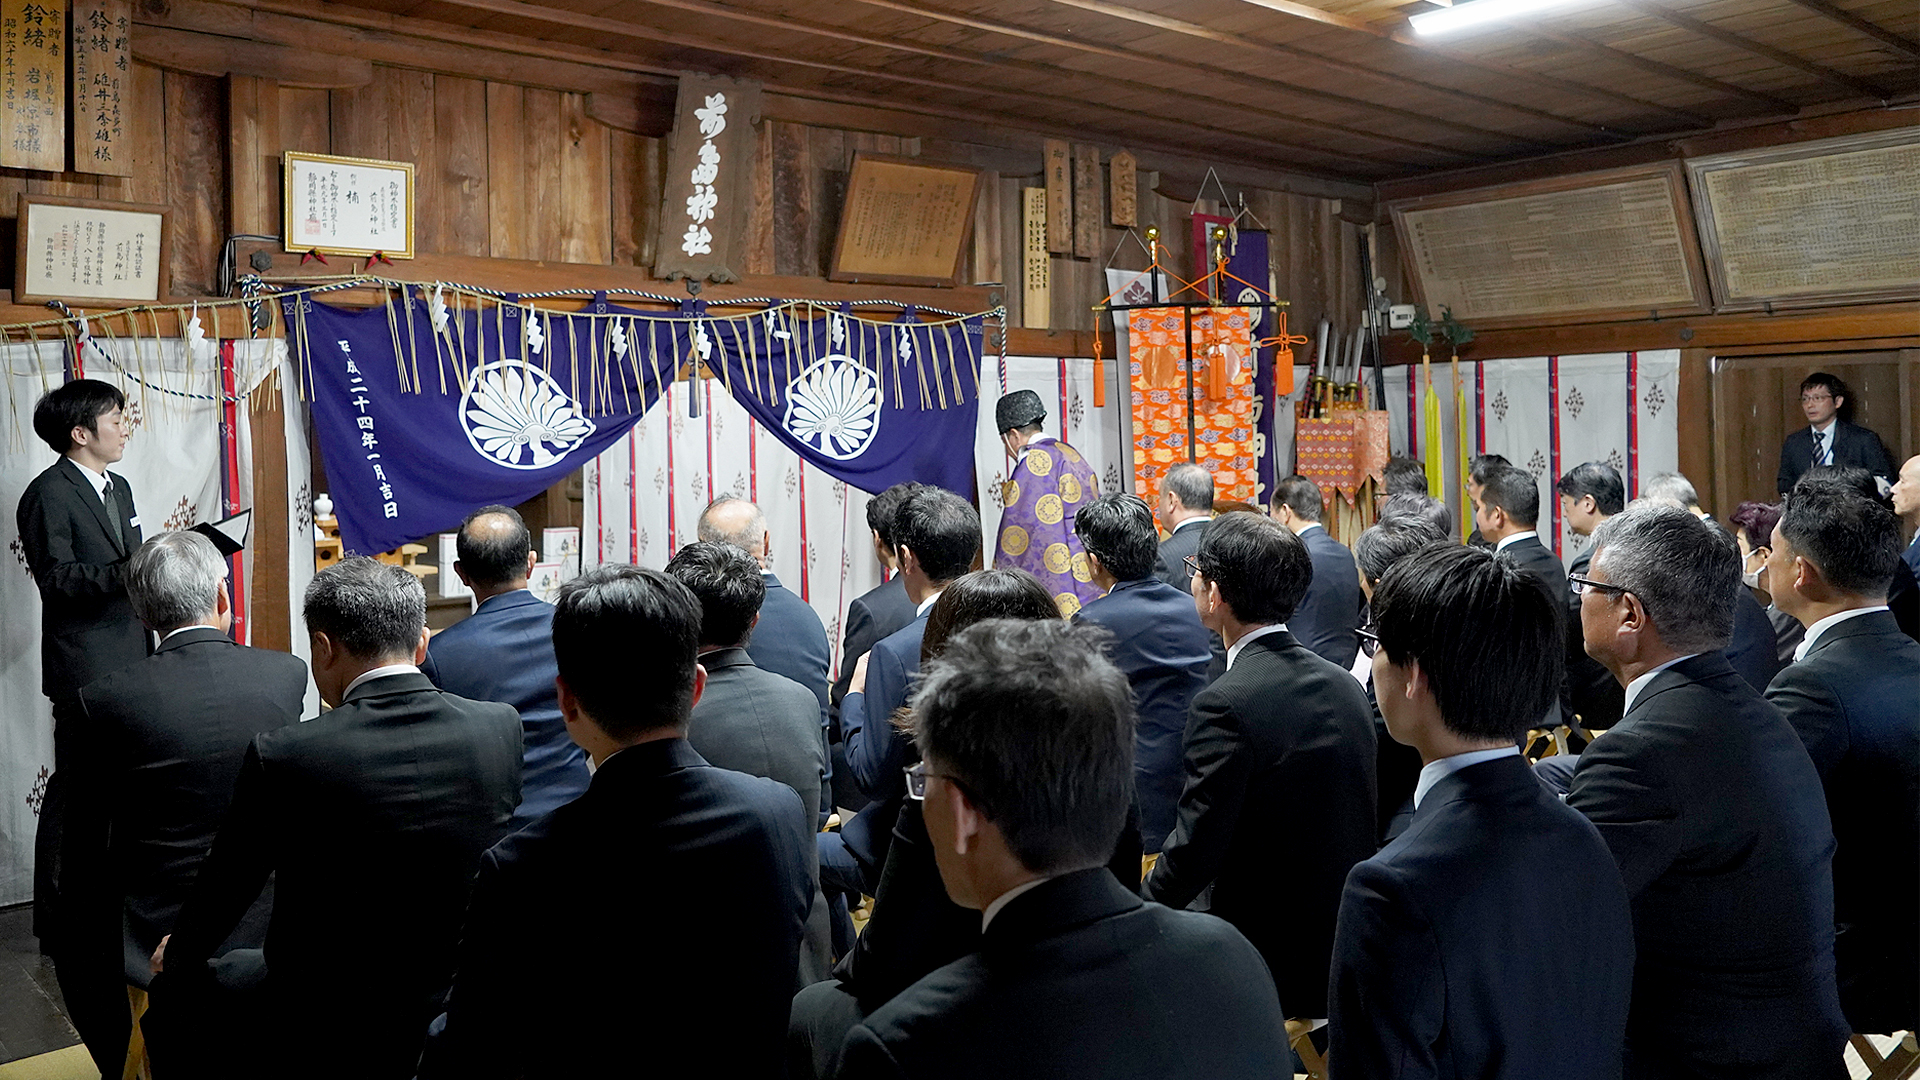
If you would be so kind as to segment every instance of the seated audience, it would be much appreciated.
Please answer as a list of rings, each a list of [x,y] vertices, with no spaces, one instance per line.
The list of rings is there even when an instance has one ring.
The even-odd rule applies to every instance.
[[[1445,503],[1425,494],[1424,490],[1419,493],[1392,494],[1381,505],[1377,517],[1377,523],[1384,524],[1395,519],[1412,517],[1417,518],[1438,532],[1442,538],[1453,536],[1453,514]]]
[[[1906,635],[1920,642],[1920,582],[1903,560],[1894,567],[1887,594],[1887,603],[1898,625]],[[1884,496],[1874,475],[1861,468],[1819,467],[1808,470],[1802,477],[1840,481],[1865,497],[1891,508],[1890,491]]]
[[[1622,715],[1623,701],[1621,686],[1604,667],[1585,652],[1579,617],[1579,594],[1570,589],[1562,593],[1568,616],[1563,621],[1569,708],[1588,731],[1609,729]],[[1602,523],[1625,508],[1625,488],[1618,472],[1605,462],[1588,461],[1571,469],[1556,484],[1563,519],[1573,535],[1588,539],[1565,572],[1575,576],[1585,576],[1592,558],[1591,536]]]
[[[241,646],[228,636],[233,621],[225,561],[208,539],[192,531],[163,532],[135,548],[123,576],[133,612],[161,641],[153,654],[81,688],[77,705],[75,743],[89,749],[71,762],[62,846],[63,894],[71,912],[69,948],[61,959],[66,1008],[97,1061],[124,1062],[130,1026],[126,987],[150,985],[150,957],[173,922],[226,812],[247,746],[255,735],[300,721],[308,672],[304,664],[286,653]],[[271,900],[270,889],[246,914],[219,953],[234,947],[260,948]],[[99,1006],[89,1011],[75,985]]]
[[[1215,492],[1212,473],[1203,466],[1190,462],[1172,465],[1162,479],[1156,514],[1169,535],[1159,543],[1153,573],[1163,582],[1185,593],[1192,573],[1184,561],[1196,551],[1213,513]]]
[[[1252,513],[1217,518],[1200,546],[1193,592],[1202,622],[1221,634],[1228,646],[1227,672],[1194,698],[1184,744],[1186,778],[1173,831],[1143,886],[1142,895],[1173,907],[1186,907],[1211,885],[1211,912],[1234,924],[1264,955],[1288,1017],[1323,1019],[1333,935],[1341,888],[1350,868],[1377,850],[1374,726],[1367,697],[1349,673],[1317,656],[1294,638],[1286,624],[1314,572],[1305,544],[1280,523]]]
[[[192,980],[229,936],[272,876],[273,910],[265,945],[266,991],[273,1004],[273,1062],[259,1071],[281,1076],[403,1078],[413,1075],[427,1022],[438,1013],[453,969],[461,916],[481,853],[504,835],[521,791],[521,720],[511,705],[470,701],[436,689],[418,668],[427,644],[424,591],[413,573],[363,557],[350,557],[317,573],[304,595],[314,681],[331,710],[314,719],[258,734],[246,752],[226,818],[171,933],[154,956],[155,970]],[[149,1033],[156,1067],[165,1059],[159,1036]]]
[[[1412,818],[1412,798],[1422,764],[1417,750],[1390,737],[1379,709],[1372,679],[1372,654],[1363,648],[1352,672],[1365,688],[1374,712],[1376,743],[1376,819],[1382,843],[1398,835]],[[1355,539],[1354,552],[1361,588],[1369,603],[1381,577],[1395,564],[1425,547],[1446,542],[1450,536],[1436,529],[1427,517],[1394,515],[1365,530]]]
[[[1171,829],[1184,778],[1182,740],[1192,699],[1204,686],[1210,657],[1209,633],[1199,622],[1192,598],[1151,573],[1156,541],[1151,513],[1143,500],[1130,494],[1112,494],[1084,505],[1076,516],[1075,529],[1083,544],[1093,581],[1108,591],[1073,615],[1073,623],[1103,626],[1112,636],[1106,647],[1109,660],[1126,676],[1134,693],[1138,715],[1134,754],[1135,786],[1140,806],[1142,842],[1148,853],[1158,852]]]
[[[989,621],[952,638],[914,701],[914,733],[923,760],[911,779],[946,891],[959,906],[982,911],[980,949],[929,974],[867,1017],[848,1038],[841,1077],[1051,1078],[1069,1076],[1156,1080],[1275,1077],[1288,1069],[1282,1015],[1265,987],[1259,954],[1231,927],[1212,917],[1146,905],[1113,880],[1105,865],[1128,812],[1133,717],[1126,682],[1082,631],[1054,622]]]
[[[1480,535],[1493,544],[1494,550],[1522,570],[1561,615],[1561,632],[1566,633],[1569,592],[1565,566],[1541,540],[1537,531],[1540,506],[1539,485],[1531,473],[1515,468],[1493,469],[1485,473],[1474,496],[1474,519]],[[1564,670],[1556,698],[1535,726],[1554,728],[1571,708]]]
[[[1654,473],[1644,481],[1641,487],[1640,497],[1646,499],[1670,504],[1686,510],[1715,527],[1720,527],[1710,514],[1701,507],[1696,488],[1688,478],[1676,472]]]
[[[1777,603],[1807,628],[1792,664],[1776,675],[1766,695],[1800,734],[1823,781],[1837,847],[1833,862],[1836,967],[1842,1008],[1853,1031],[1883,1033],[1920,1028],[1920,814],[1920,646],[1901,632],[1885,602],[1888,583],[1900,561],[1898,522],[1882,504],[1840,483],[1808,477],[1798,482],[1772,532],[1767,572]]]
[[[1383,494],[1388,497],[1406,494],[1431,497],[1429,484],[1422,463],[1410,457],[1395,456],[1390,458],[1382,470]]]
[[[817,825],[822,780],[827,768],[825,749],[818,739],[816,702],[808,690],[790,679],[758,668],[746,650],[766,589],[756,561],[734,546],[703,541],[683,546],[667,565],[666,573],[689,589],[701,606],[699,662],[706,675],[703,693],[693,709],[685,738],[693,750],[712,766],[775,780],[795,790],[805,809],[804,826],[811,832]],[[822,896],[810,913],[797,976],[800,987],[826,978],[833,964],[828,905]]]
[[[795,998],[789,1026],[788,1076],[826,1078],[836,1073],[847,1034],[865,1016],[932,971],[974,951],[980,943],[979,914],[953,903],[942,885],[918,801],[908,799],[899,812],[875,894],[874,910],[852,949],[835,969],[835,980],[808,987]],[[923,669],[939,656],[953,635],[985,619],[1058,621],[1059,608],[1037,577],[1018,569],[992,569],[963,574],[942,591],[928,613],[921,655]],[[1137,885],[1140,861],[1136,843],[1131,858],[1131,888]],[[908,714],[904,709],[895,712],[896,725]]]
[[[1358,650],[1357,629],[1364,620],[1364,603],[1352,570],[1352,552],[1330,535],[1320,523],[1324,506],[1318,485],[1296,474],[1277,483],[1272,503],[1272,516],[1300,537],[1310,555],[1312,572],[1305,594],[1287,620],[1290,632],[1308,649],[1341,668],[1351,668]]]
[[[696,661],[702,615],[693,593],[668,574],[626,565],[602,565],[563,585],[553,618],[561,706],[569,731],[597,766],[587,793],[491,848],[481,861],[445,1014],[435,1022],[418,1072],[421,1079],[610,1077],[646,1070],[648,1055],[673,1042],[697,1048],[705,1067],[721,1076],[778,1076],[796,958],[813,893],[811,826],[800,797],[788,785],[711,766],[685,739],[707,679]],[[691,915],[678,885],[697,886],[701,903]],[[597,930],[570,940],[555,927]]]
[[[822,885],[853,897],[876,889],[895,821],[906,795],[903,771],[912,761],[911,740],[889,722],[895,710],[907,704],[910,682],[917,673],[928,611],[944,586],[973,568],[980,550],[980,524],[976,510],[960,496],[940,488],[928,487],[909,495],[894,518],[894,532],[905,590],[916,607],[915,621],[876,643],[856,668],[849,694],[841,703],[841,723],[850,773],[870,802],[837,832],[818,835]]]
[[[1782,505],[1748,501],[1740,503],[1728,520],[1742,558],[1743,582],[1764,610],[1774,630],[1776,659],[1783,666],[1792,660],[1794,651],[1804,638],[1805,628],[1795,619],[1774,604],[1765,572],[1771,555],[1771,536],[1782,509]]]
[[[1794,728],[1735,672],[1723,654],[1731,632],[1740,569],[1734,549],[1688,511],[1642,500],[1600,528],[1580,610],[1587,648],[1626,687],[1623,721],[1585,749],[1572,776],[1567,803],[1593,820],[1614,855],[1633,905],[1637,961],[1626,1045],[1627,1078],[1703,1075],[1789,1080],[1845,1076],[1841,1055],[1847,1033],[1834,982],[1833,835],[1816,770]]]
[[[1402,560],[1381,578],[1372,598],[1377,648],[1369,647],[1380,709],[1393,738],[1417,750],[1422,761],[1410,827],[1378,854],[1354,868],[1346,883],[1333,950],[1329,1060],[1332,1078],[1467,1077],[1519,1080],[1619,1077],[1633,966],[1633,926],[1621,878],[1595,827],[1538,783],[1515,743],[1551,702],[1562,651],[1560,604],[1544,599],[1522,570],[1479,549],[1437,545]],[[1541,1023],[1542,1002],[1577,1003],[1577,1020]]]
[[[843,736],[838,720],[840,705],[849,691],[856,666],[876,642],[903,628],[915,618],[915,606],[905,592],[904,578],[900,574],[892,521],[903,501],[922,485],[904,482],[890,487],[869,500],[865,510],[875,556],[889,576],[886,581],[854,599],[848,606],[839,665],[839,676],[830,690],[831,720],[829,731],[832,750],[832,805],[856,811],[865,805],[866,799],[855,785],[846,766]]]
[[[432,637],[421,670],[438,688],[472,700],[501,702],[514,706],[521,718],[523,743],[522,800],[513,817],[516,828],[585,792],[589,778],[584,753],[569,739],[559,711],[554,682],[557,672],[552,650],[552,606],[528,590],[528,580],[536,560],[531,534],[516,510],[497,504],[470,513],[456,535],[455,572],[474,594],[477,609],[468,617]]]

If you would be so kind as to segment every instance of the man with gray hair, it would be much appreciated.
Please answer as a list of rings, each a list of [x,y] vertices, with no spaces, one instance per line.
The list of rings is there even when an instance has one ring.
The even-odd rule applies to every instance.
[[[153,956],[153,966],[170,984],[204,977],[207,963],[272,876],[275,904],[265,945],[271,1062],[254,1061],[255,1076],[404,1078],[413,1076],[428,1024],[442,1009],[469,891],[481,854],[504,835],[521,793],[521,720],[510,704],[472,701],[438,690],[417,666],[426,651],[425,594],[414,574],[369,558],[352,556],[319,572],[306,590],[304,605],[315,683],[331,710],[315,719],[258,735],[246,750],[228,815],[172,931]],[[183,1028],[170,1044],[158,1030],[148,1034],[157,1068],[190,1038]],[[165,997],[156,979],[154,1010]]]
[[[1215,491],[1212,475],[1205,467],[1189,462],[1171,466],[1163,477],[1155,511],[1162,527],[1167,530],[1167,538],[1160,542],[1154,573],[1161,581],[1185,593],[1188,589],[1192,573],[1185,563],[1186,558],[1195,554],[1212,516]]]
[[[298,722],[307,682],[306,666],[289,654],[237,645],[228,635],[233,621],[224,561],[208,538],[189,531],[162,532],[136,549],[124,567],[124,581],[134,614],[162,640],[154,654],[80,688],[75,741],[87,751],[70,761],[69,800],[61,853],[67,897],[72,904],[71,947],[55,960],[72,1018],[96,1061],[124,1062],[130,1026],[126,986],[148,987],[151,977],[148,959],[175,917],[227,811],[243,756],[253,736]],[[227,946],[258,948],[265,932],[270,893],[243,916]]]
[[[1784,1080],[1846,1076],[1842,1055],[1848,1031],[1836,991],[1832,862],[1835,844],[1819,776],[1802,741],[1781,713],[1741,679],[1722,653],[1731,637],[1740,570],[1737,554],[1688,510],[1642,500],[1599,527],[1588,575],[1576,577],[1585,647],[1625,687],[1623,720],[1581,753],[1566,800],[1597,825],[1621,871],[1633,908],[1637,963],[1627,1033],[1625,1077],[1705,1075]]]

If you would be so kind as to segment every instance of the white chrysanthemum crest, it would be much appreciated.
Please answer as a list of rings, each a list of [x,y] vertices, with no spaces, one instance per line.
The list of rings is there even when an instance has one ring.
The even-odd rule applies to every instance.
[[[844,460],[860,456],[876,438],[880,420],[881,402],[879,382],[872,372],[844,355],[831,355],[805,369],[788,387],[785,426],[790,433],[829,457]]]
[[[481,365],[471,373],[460,406],[460,422],[475,450],[501,466],[525,470],[549,468],[559,462],[595,431],[596,426],[548,373],[516,359]]]

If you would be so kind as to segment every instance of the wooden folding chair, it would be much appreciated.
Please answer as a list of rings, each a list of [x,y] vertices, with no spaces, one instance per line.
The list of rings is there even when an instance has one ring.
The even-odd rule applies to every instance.
[[[1289,1043],[1307,1069],[1306,1075],[1312,1080],[1326,1080],[1326,1056],[1314,1046],[1311,1037],[1312,1031],[1309,1020],[1289,1019],[1285,1023]]]
[[[138,987],[129,985],[127,989],[132,1019],[127,1055],[123,1067],[122,1080],[152,1080],[152,1074],[144,1039],[141,1022],[148,1009],[148,994]]]
[[[1920,1042],[1916,1042],[1916,1032],[1903,1032],[1892,1050],[1883,1056],[1868,1036],[1856,1033],[1850,1036],[1850,1044],[1868,1068],[1869,1080],[1906,1080],[1920,1072]]]

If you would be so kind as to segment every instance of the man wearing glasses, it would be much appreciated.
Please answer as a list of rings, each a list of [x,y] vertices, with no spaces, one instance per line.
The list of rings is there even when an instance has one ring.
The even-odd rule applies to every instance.
[[[1849,422],[1853,412],[1848,387],[1838,376],[1816,371],[1803,380],[1800,389],[1800,404],[1810,426],[1790,433],[1782,444],[1776,489],[1784,498],[1804,472],[1816,466],[1864,467],[1880,481],[1883,494],[1895,475],[1893,463],[1877,433]]]

